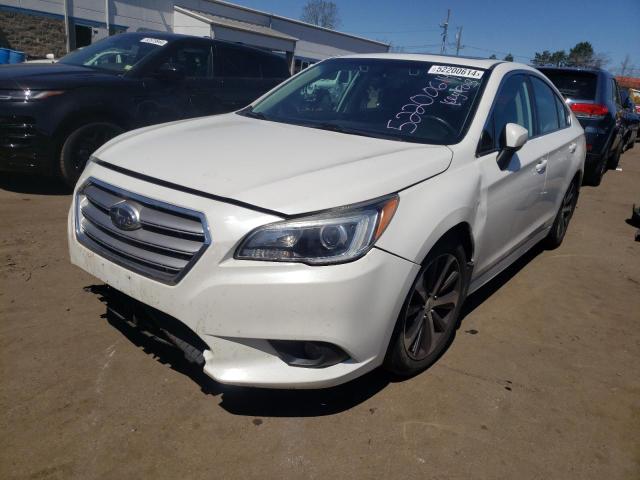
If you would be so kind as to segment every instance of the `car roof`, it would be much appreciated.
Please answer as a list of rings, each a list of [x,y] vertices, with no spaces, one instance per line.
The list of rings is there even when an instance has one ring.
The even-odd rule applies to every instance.
[[[143,37],[149,37],[161,39],[170,40],[184,38],[201,38],[195,36],[180,34],[169,32],[143,31],[137,32],[124,32],[117,35],[120,36]]]
[[[484,69],[488,69],[498,64],[506,62],[501,60],[472,57],[455,56],[432,54],[414,54],[392,53],[374,53],[372,54],[356,54],[341,56],[340,58],[384,59],[418,61],[434,63],[440,63],[473,67]],[[521,64],[514,64],[519,66]]]
[[[576,72],[601,73],[607,75],[612,75],[608,71],[598,67],[587,67],[565,66],[536,66],[536,68],[541,71]]]
[[[126,36],[142,38],[148,37],[153,38],[170,41],[189,39],[209,40],[221,44],[225,44],[257,52],[264,55],[268,55],[277,58],[281,58],[285,61],[284,57],[273,52],[249,45],[239,43],[230,41],[216,39],[214,38],[191,35],[179,34],[168,32],[158,32],[149,31],[145,32],[123,32],[117,36]]]

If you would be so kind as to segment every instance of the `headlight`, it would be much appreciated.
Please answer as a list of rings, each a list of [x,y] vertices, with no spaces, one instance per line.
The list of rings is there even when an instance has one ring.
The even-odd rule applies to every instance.
[[[28,89],[24,90],[0,90],[0,101],[20,101],[24,102],[34,100],[41,100],[49,97],[63,94],[65,91],[53,90],[48,91],[40,90],[31,90]]]
[[[397,194],[369,203],[339,208],[320,214],[275,223],[259,227],[248,234],[235,253],[235,259],[287,262],[299,262],[314,265],[320,265],[342,263],[354,260],[366,254],[385,230],[396,210],[399,200]]]

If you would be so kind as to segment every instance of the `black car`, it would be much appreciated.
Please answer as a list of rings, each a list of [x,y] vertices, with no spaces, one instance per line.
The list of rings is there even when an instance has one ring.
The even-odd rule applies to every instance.
[[[566,99],[568,104],[584,128],[587,147],[587,155],[585,163],[585,182],[598,186],[607,168],[616,168],[624,146],[623,141],[625,134],[625,125],[622,118],[624,109],[616,80],[610,73],[602,69],[594,68],[560,67],[540,67],[539,70],[550,79]]]
[[[0,66],[0,171],[15,171],[59,175],[69,186],[75,183],[91,153],[111,138],[125,131],[153,124],[232,111],[245,106],[289,76],[286,58],[282,56],[241,45],[202,38],[173,34],[149,33],[126,33],[108,38],[67,55],[55,64],[27,64]]]

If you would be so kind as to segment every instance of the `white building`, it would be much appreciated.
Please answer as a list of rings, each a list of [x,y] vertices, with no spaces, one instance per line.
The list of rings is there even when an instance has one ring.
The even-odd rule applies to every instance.
[[[73,49],[83,46],[106,36],[108,31],[115,33],[126,31],[164,31],[216,38],[286,53],[293,70],[298,69],[316,61],[334,56],[352,53],[375,53],[388,51],[388,44],[320,27],[293,19],[255,10],[219,0],[0,0],[0,14],[11,12],[9,17],[0,15],[0,38],[6,30],[4,37],[19,38],[14,29],[28,28],[29,22],[25,20],[28,16],[45,16],[51,20],[64,22],[64,30],[67,34],[67,49]],[[12,48],[21,49],[18,44]]]

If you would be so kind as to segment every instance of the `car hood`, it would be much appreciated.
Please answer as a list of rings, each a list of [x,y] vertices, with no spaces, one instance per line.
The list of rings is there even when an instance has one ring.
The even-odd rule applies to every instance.
[[[38,64],[22,63],[24,64],[0,65],[0,89],[32,89],[36,90],[47,89],[66,89],[84,85],[116,81],[121,78],[116,74],[80,66],[68,65],[59,63],[53,64]]]
[[[115,138],[94,154],[98,159],[116,166],[171,183],[289,215],[320,210],[359,202],[392,193],[445,171],[451,162],[452,151],[444,146],[426,145],[372,138],[249,118],[234,113],[144,128]]]

